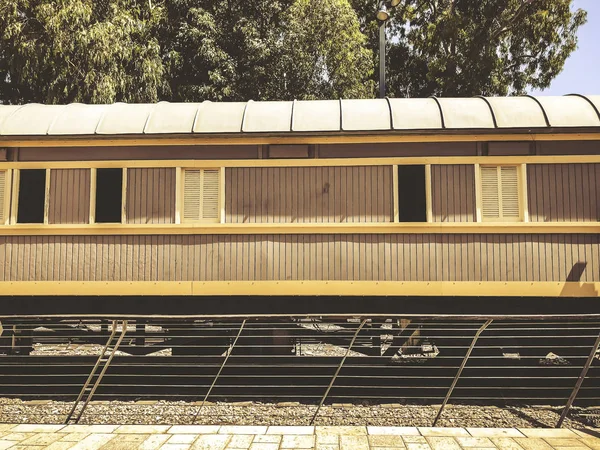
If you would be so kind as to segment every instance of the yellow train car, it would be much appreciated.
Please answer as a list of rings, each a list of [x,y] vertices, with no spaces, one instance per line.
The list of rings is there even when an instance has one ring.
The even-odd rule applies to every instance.
[[[202,314],[217,311],[221,314],[268,313],[368,313],[426,311],[539,311],[541,307],[596,312],[600,287],[600,96],[569,96],[560,97],[446,98],[178,104],[46,105],[0,105],[0,306],[4,314]]]

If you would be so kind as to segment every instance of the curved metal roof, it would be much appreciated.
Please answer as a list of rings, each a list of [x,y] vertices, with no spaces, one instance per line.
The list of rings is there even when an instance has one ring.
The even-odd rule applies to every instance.
[[[0,105],[0,136],[47,136],[193,134],[268,133],[301,133],[390,131],[475,130],[488,131],[500,129],[588,128],[600,126],[600,96],[569,95],[561,97],[502,97],[342,100],[216,103],[207,101],[200,103],[179,103],[90,105],[77,104],[63,105],[28,104],[23,106]]]

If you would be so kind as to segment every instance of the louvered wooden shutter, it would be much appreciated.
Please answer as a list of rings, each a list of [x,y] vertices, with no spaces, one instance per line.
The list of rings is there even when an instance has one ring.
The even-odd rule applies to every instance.
[[[501,210],[502,218],[507,219],[517,219],[520,217],[518,183],[518,171],[516,166],[500,166],[501,184]]]
[[[515,166],[499,166],[489,167],[483,166],[481,170],[482,216],[483,220],[519,220],[520,215],[518,176],[518,168]]]
[[[183,218],[184,222],[198,221],[217,222],[219,219],[219,169],[186,169],[184,172],[184,185]]]
[[[6,219],[5,215],[6,193],[7,192],[6,185],[6,171],[0,171],[0,225],[5,224]]]

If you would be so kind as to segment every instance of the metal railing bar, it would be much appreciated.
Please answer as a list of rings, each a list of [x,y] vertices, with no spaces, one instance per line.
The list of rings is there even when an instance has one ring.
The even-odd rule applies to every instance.
[[[487,320],[479,329],[476,333],[466,354],[455,376],[453,381],[437,414],[433,422],[433,426],[435,426],[441,415],[454,389],[463,370],[474,347],[478,339],[481,334],[492,322],[492,320]]]
[[[589,369],[598,350],[600,346],[600,334],[598,334],[595,342],[583,367],[575,385],[567,402],[556,425],[556,428],[560,428],[568,414],[587,375]]]
[[[224,367],[233,351],[246,323],[246,319],[244,319],[240,327],[236,337],[232,344],[231,349],[227,352],[225,357],[220,367],[218,372],[214,378],[212,383],[205,396],[202,403],[198,409],[198,412],[203,407],[212,391]],[[194,417],[194,422],[198,414],[197,412]]]
[[[309,424],[312,425],[317,416],[329,393],[345,361],[348,356],[355,341],[360,331],[368,320],[363,319],[360,325],[357,329],[352,339],[344,356],[341,360],[339,365],[326,390]]]

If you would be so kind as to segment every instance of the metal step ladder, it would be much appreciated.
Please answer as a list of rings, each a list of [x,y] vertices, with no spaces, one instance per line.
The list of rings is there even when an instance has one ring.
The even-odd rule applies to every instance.
[[[122,321],[114,320],[112,323],[112,328],[111,333],[82,389],[72,407],[65,421],[65,424],[77,424],[95,393],[101,382],[111,362],[123,340],[127,331],[127,320]],[[115,338],[120,323],[121,328],[121,332],[115,344],[110,347]]]

